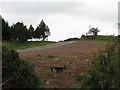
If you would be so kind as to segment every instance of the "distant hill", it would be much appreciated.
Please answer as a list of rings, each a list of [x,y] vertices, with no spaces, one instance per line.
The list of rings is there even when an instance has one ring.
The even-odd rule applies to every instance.
[[[69,38],[65,40],[63,41],[72,41],[81,40],[78,38]]]

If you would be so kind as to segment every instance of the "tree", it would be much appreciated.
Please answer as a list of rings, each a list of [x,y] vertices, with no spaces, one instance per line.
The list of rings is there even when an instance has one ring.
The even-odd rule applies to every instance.
[[[93,33],[96,37],[98,33],[99,32],[101,31],[97,29],[99,28],[91,28],[90,31],[93,32]]]
[[[28,30],[28,39],[32,39],[34,35],[34,29],[32,25],[31,24]]]
[[[11,27],[12,31],[11,29],[13,38],[16,42],[17,39],[17,41],[21,41],[24,42],[22,41],[27,41],[28,37],[28,32],[26,26],[22,23],[24,22],[19,23],[21,22],[17,22],[17,23],[12,25]]]
[[[42,38],[43,40],[44,42],[47,37],[48,37],[49,33],[49,27],[47,26],[46,25],[44,21],[43,22],[43,19],[37,27],[35,31],[35,34],[36,38]]]
[[[6,40],[7,41],[11,39],[11,36],[10,27],[8,23],[9,22],[6,22],[2,17],[2,40]]]
[[[17,41],[18,35],[18,33],[15,27],[15,25],[14,23],[11,27],[11,36],[13,41]]]
[[[11,28],[8,23],[9,22],[6,22],[3,18],[2,21],[2,31],[3,29],[2,36],[2,40],[6,40],[7,41],[11,40],[16,41],[22,41],[23,42],[28,40],[26,39],[39,38],[39,39],[42,38],[44,42],[46,38],[50,35],[49,28],[45,23],[43,20],[42,20],[38,26],[37,27],[35,31],[34,30],[33,26],[31,24],[29,28],[30,29],[27,29],[23,22],[18,22],[15,24],[11,25]]]
[[[43,41],[45,41],[45,37],[46,25],[43,20],[42,20],[40,24],[41,34],[41,35],[43,39]]]
[[[45,35],[45,39],[46,37],[48,41],[48,35],[49,37],[50,33],[48,25],[46,26]]]
[[[40,25],[38,25],[35,31],[34,38],[39,38],[40,40],[41,36],[41,32]]]

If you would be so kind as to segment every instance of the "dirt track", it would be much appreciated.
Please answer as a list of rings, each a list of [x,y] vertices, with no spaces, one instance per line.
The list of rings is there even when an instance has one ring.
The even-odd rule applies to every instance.
[[[45,86],[48,88],[55,88],[53,87],[60,88],[65,88],[77,86],[81,84],[81,82],[80,82],[75,79],[76,77],[81,75],[85,73],[88,69],[90,65],[91,55],[92,57],[93,53],[98,53],[99,49],[103,49],[105,47],[106,43],[102,42],[98,42],[84,41],[78,41],[80,42],[76,42],[65,45],[59,46],[60,47],[49,48],[38,50],[33,50],[29,51],[19,52],[21,57],[24,58],[26,58],[35,63],[36,66],[35,69],[39,77],[40,76],[44,81],[45,79]],[[67,69],[60,73],[52,72],[51,71],[50,67],[55,66],[63,67],[64,65],[68,68]],[[52,56],[54,57],[49,57]]]

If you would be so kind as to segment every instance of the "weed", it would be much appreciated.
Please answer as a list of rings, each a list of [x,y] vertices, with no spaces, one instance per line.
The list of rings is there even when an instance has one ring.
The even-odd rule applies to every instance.
[[[51,56],[46,56],[46,58],[58,58],[58,56],[53,56],[49,55]]]
[[[38,58],[43,57],[45,56],[38,54],[40,55],[37,55]]]
[[[85,75],[81,77],[82,76],[77,77],[77,80],[81,80],[85,83],[83,83],[83,87],[85,87],[89,89],[95,88],[99,88],[103,89],[104,88],[108,89],[113,88],[119,88],[120,86],[120,80],[118,79],[119,77],[120,71],[119,73],[119,68],[120,68],[118,64],[119,63],[118,60],[118,48],[116,48],[118,44],[119,43],[113,43],[109,45],[108,45],[104,51],[100,51],[99,54],[94,56],[92,60],[92,64],[90,69],[89,70]]]

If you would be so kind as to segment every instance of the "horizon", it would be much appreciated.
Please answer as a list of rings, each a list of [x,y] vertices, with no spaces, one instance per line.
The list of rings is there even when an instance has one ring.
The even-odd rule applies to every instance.
[[[118,35],[118,31],[117,24],[118,19],[117,15],[118,3],[119,0],[110,0],[112,1],[105,0],[107,1],[93,0],[91,1],[81,0],[78,2],[68,2],[70,1],[64,2],[39,2],[35,2],[32,0],[33,2],[15,2],[2,1],[1,5],[2,10],[1,14],[4,19],[9,22],[10,26],[11,25],[14,23],[20,22],[24,21],[23,22],[26,26],[27,24],[27,28],[32,24],[34,28],[34,30],[41,21],[43,19],[46,24],[49,28],[51,33],[51,36],[48,37],[48,40],[53,41],[58,41],[76,37],[80,39],[81,35],[85,35],[89,30],[89,25],[92,27],[96,28],[97,26],[100,31],[98,34],[99,35],[114,35],[112,34]],[[109,7],[103,8],[107,5],[109,5]]]

